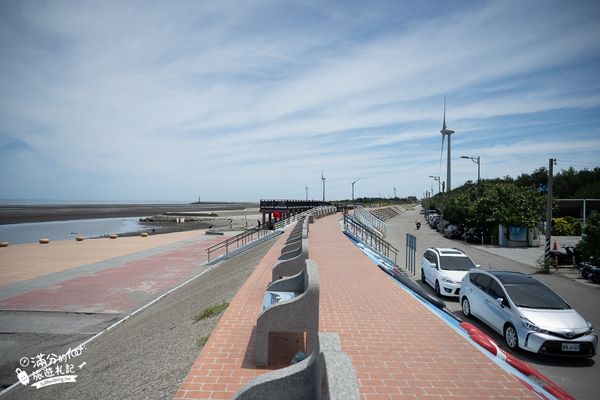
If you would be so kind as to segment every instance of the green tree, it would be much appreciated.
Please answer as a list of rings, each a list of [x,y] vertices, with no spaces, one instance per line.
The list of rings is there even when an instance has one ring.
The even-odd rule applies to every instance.
[[[600,214],[594,209],[587,220],[587,224],[583,231],[582,239],[578,245],[577,244],[578,249],[584,257],[594,257],[596,260],[600,260]]]

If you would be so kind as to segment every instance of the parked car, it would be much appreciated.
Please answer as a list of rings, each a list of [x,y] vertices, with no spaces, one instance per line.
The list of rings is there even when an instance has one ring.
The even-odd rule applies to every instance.
[[[468,317],[475,316],[496,331],[503,335],[507,346],[512,350],[522,349],[541,354],[593,357],[596,353],[599,338],[594,331],[591,323],[587,321],[554,291],[532,276],[516,272],[473,269],[463,278],[460,299],[463,314]]]
[[[429,224],[431,228],[435,228],[437,224],[440,219],[440,215],[436,215],[438,214],[435,215],[429,219]]]
[[[450,223],[449,221],[441,219],[442,220],[439,220],[436,226],[436,230],[439,232],[443,234],[443,233],[445,229]]]
[[[452,248],[428,248],[423,255],[421,269],[421,280],[435,289],[436,295],[440,295],[456,297],[460,295],[461,282],[464,276],[472,268],[477,267],[473,261],[465,253],[458,249]]]
[[[445,228],[444,232],[444,236],[450,239],[457,239],[461,238],[463,234],[462,231],[459,226],[454,224],[450,224]]]

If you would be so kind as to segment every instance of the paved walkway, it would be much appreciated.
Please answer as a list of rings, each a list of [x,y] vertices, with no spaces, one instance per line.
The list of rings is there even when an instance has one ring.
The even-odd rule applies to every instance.
[[[502,397],[515,398],[538,398],[522,384],[491,361],[443,321],[414,299],[378,268],[340,232],[339,214],[318,220],[310,227],[309,240],[310,258],[316,260],[320,276],[320,331],[339,333],[343,351],[349,354],[356,371],[362,398],[367,400],[398,399],[459,399],[466,398],[485,399]],[[287,236],[282,235],[235,297],[175,395],[175,399],[193,398],[202,399],[230,398],[249,379],[268,370],[254,367],[253,329],[260,311],[263,292],[270,279],[271,270]]]

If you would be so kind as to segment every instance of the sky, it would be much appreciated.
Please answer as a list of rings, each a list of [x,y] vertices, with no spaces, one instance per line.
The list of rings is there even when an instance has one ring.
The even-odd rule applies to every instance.
[[[376,196],[423,196],[438,184],[428,176],[446,176],[446,147],[441,160],[442,122],[446,97],[446,123],[455,133],[451,136],[452,188],[477,178],[477,164],[459,156],[481,157],[481,178],[515,176],[548,165],[548,158],[557,158],[556,170],[600,166],[600,1],[346,1],[41,1],[1,0],[0,11],[0,199],[61,199],[73,201],[257,201],[261,199],[305,199],[321,199],[323,173],[327,200],[349,199],[354,180],[355,197]]]

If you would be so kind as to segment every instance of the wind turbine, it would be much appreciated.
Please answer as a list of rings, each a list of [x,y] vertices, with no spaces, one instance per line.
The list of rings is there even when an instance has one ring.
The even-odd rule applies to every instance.
[[[455,131],[447,128],[445,119],[446,109],[446,97],[444,97],[444,107],[443,122],[443,126],[441,130],[442,138],[442,143],[440,161],[440,170],[443,156],[444,140],[446,136],[448,136],[447,153],[447,177],[446,184],[447,192],[451,192],[451,134],[455,133]]]
[[[355,183],[359,181],[361,179],[359,178],[357,179],[351,183],[352,187],[352,201],[354,201],[354,187]]]
[[[306,201],[308,201],[308,190],[309,190],[308,186],[305,185],[306,195]]]

